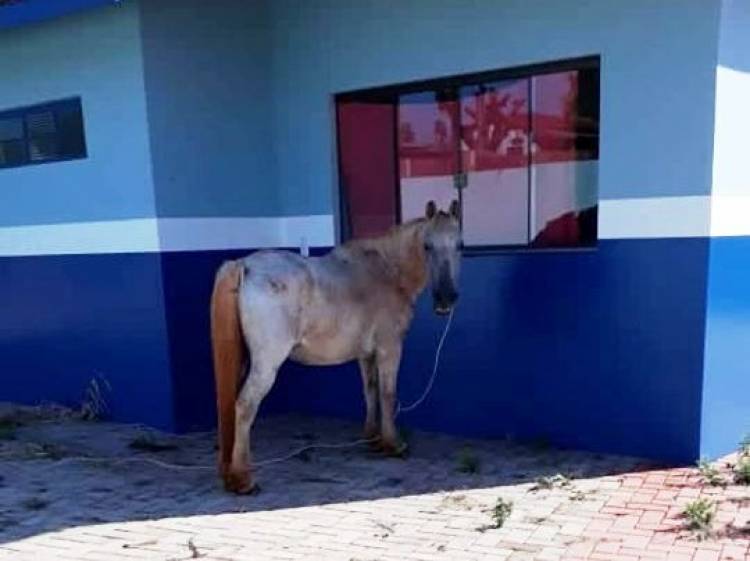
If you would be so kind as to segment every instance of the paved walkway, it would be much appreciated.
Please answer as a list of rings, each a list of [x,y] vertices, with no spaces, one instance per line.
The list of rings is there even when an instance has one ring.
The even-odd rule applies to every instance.
[[[505,442],[474,441],[417,433],[410,435],[411,455],[407,460],[383,459],[363,448],[313,451],[258,472],[262,491],[255,497],[233,497],[221,491],[212,469],[175,471],[144,463],[80,462],[70,459],[78,456],[120,458],[147,457],[188,465],[214,465],[213,435],[206,434],[174,438],[120,425],[65,420],[41,421],[26,417],[19,428],[0,422],[0,560],[65,559],[107,561],[134,559],[173,561],[191,559],[249,561],[311,559],[352,561],[399,560],[474,560],[735,561],[750,561],[750,488],[743,486],[712,487],[704,484],[696,469],[654,469],[634,459],[520,446]],[[343,441],[357,437],[359,426],[335,420],[277,417],[260,421],[255,442],[258,459],[280,455],[305,443]],[[680,515],[687,504],[705,496],[719,506],[708,538],[700,541]],[[513,503],[511,514],[500,529],[493,514],[499,499]],[[176,448],[160,451],[142,449],[165,444]]]

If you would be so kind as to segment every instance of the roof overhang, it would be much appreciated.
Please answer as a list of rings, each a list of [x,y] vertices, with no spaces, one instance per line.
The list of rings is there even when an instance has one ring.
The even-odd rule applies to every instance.
[[[74,12],[103,5],[119,3],[119,0],[0,0],[0,30],[8,29],[55,18]]]

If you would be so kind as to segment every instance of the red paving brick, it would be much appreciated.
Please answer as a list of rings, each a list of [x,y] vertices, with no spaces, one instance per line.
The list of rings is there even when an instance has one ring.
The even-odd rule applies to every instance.
[[[645,474],[627,474],[620,478],[620,487],[626,494],[613,489],[612,496],[599,511],[598,516],[586,525],[585,536],[594,539],[593,547],[585,548],[580,544],[568,550],[564,559],[571,561],[580,559],[618,561],[632,560],[643,561],[750,561],[750,488],[737,486],[713,487],[704,485],[696,470],[682,468],[671,470],[662,470]],[[682,514],[686,504],[700,498],[709,499],[717,505],[712,535],[702,541],[686,529]],[[732,477],[725,469],[724,475],[728,480]],[[745,528],[744,534],[736,528]]]

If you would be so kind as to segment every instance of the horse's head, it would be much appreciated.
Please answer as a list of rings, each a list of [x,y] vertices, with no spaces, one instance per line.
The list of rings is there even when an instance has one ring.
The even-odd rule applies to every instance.
[[[461,251],[461,234],[459,224],[459,206],[457,201],[453,201],[448,212],[439,211],[433,201],[429,201],[426,208],[426,225],[423,231],[424,248],[432,291],[434,311],[438,314],[443,315],[450,313],[459,296],[458,285]]]

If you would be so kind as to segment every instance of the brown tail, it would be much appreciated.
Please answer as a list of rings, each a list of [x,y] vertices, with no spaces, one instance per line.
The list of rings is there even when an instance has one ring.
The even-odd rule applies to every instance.
[[[217,403],[219,443],[219,467],[222,477],[226,476],[231,460],[235,429],[235,403],[243,370],[246,360],[246,352],[240,322],[238,293],[242,278],[243,266],[238,260],[224,263],[217,273],[211,300],[211,332]]]

